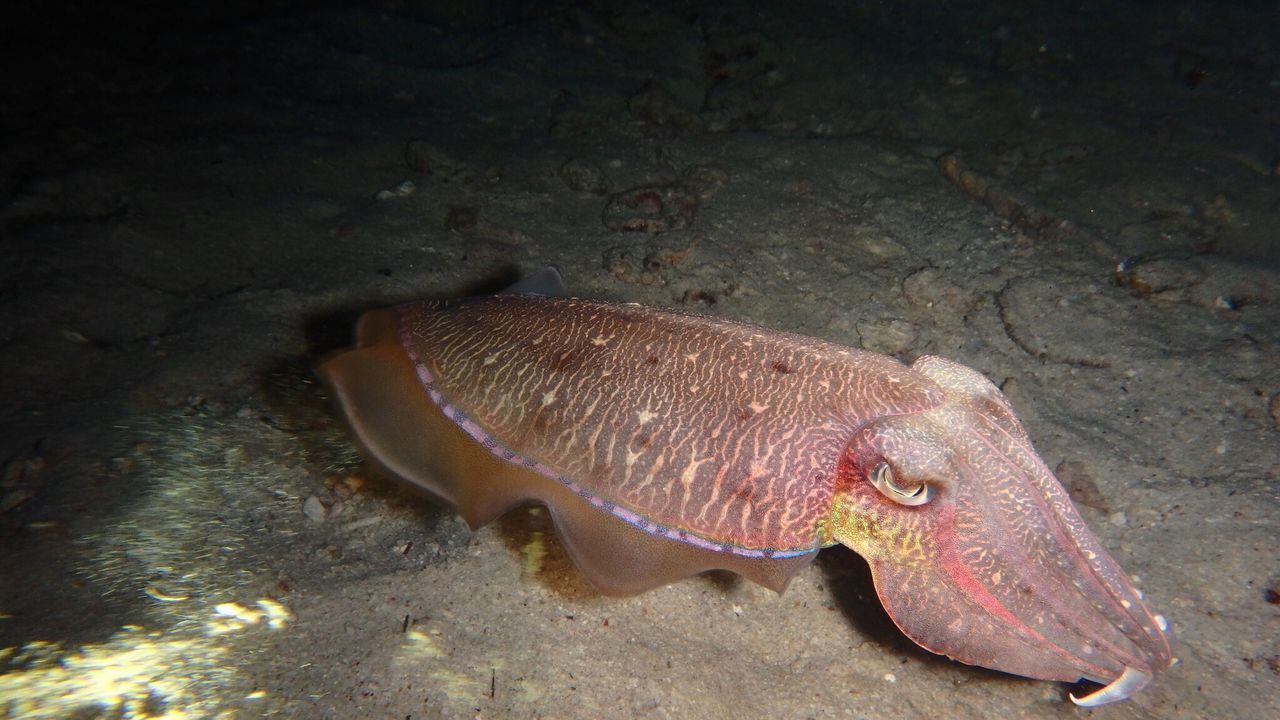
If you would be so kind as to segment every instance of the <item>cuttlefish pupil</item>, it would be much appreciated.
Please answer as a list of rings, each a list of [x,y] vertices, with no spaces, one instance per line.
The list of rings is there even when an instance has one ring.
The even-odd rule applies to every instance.
[[[950,360],[923,355],[907,367],[891,357],[752,325],[652,308],[564,298],[558,272],[543,270],[503,294],[445,302],[420,302],[366,313],[358,323],[355,348],[333,356],[318,369],[357,440],[377,467],[454,509],[475,529],[523,503],[545,505],[567,553],[589,581],[606,594],[628,595],[711,570],[729,570],[780,592],[823,546],[845,544],[868,560],[877,594],[897,626],[924,648],[966,663],[1048,681],[1092,680],[1107,686],[1075,702],[1089,707],[1128,698],[1172,663],[1164,618],[1155,614],[1080,517],[1061,485],[1036,453],[1004,395],[981,374]]]
[[[889,463],[882,461],[875,465],[871,473],[871,483],[886,496],[895,502],[910,506],[921,505],[929,501],[931,494],[929,487],[923,482],[919,482],[909,487],[902,487],[897,484],[892,467]]]

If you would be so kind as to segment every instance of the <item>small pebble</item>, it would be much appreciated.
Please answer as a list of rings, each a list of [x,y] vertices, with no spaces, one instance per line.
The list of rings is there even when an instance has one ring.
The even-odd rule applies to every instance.
[[[1269,604],[1280,605],[1280,578],[1271,583],[1269,587],[1264,592],[1264,598]]]
[[[590,162],[576,158],[568,161],[559,169],[559,177],[573,192],[585,195],[606,195],[610,190],[610,184],[608,178],[600,169]]]
[[[413,195],[416,191],[416,186],[412,181],[406,180],[392,188],[379,191],[374,197],[378,200],[383,201],[407,197]]]
[[[326,510],[322,502],[315,495],[311,495],[303,502],[303,514],[314,522],[322,522],[326,516]]]
[[[21,487],[6,491],[0,497],[0,513],[4,513],[21,505],[34,497],[35,495],[34,491],[28,488]]]

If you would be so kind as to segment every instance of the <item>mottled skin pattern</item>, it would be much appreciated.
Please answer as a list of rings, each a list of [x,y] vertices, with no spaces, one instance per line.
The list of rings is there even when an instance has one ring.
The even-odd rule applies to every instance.
[[[570,554],[588,578],[610,593],[635,592],[713,568],[728,569],[779,590],[820,548],[839,542],[859,552],[870,564],[878,594],[895,623],[918,644],[958,660],[1039,679],[1070,681],[1085,678],[1110,685],[1078,702],[1091,706],[1126,698],[1173,662],[1164,626],[1081,519],[1057,480],[1041,461],[1001,392],[980,374],[951,361],[922,356],[910,368],[886,356],[748,325],[637,306],[528,295],[503,295],[442,303],[416,303],[362,317],[357,346],[318,369],[371,458],[383,469],[451,505],[476,527],[522,502],[546,504]]]
[[[853,431],[873,418],[918,412],[941,403],[943,395],[933,384],[886,356],[699,316],[674,314],[636,305],[620,306],[577,300],[545,300],[499,295],[438,306],[417,306],[403,317],[406,347],[430,373],[443,397],[505,445],[539,461],[591,492],[666,527],[739,548],[765,551],[811,551],[827,543],[818,526],[831,510],[837,461]]]

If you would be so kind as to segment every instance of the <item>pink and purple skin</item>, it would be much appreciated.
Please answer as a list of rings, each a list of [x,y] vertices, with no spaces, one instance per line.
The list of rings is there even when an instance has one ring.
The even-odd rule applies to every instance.
[[[1164,619],[1154,613],[1080,517],[1060,484],[1040,459],[1002,393],[981,374],[946,359],[924,356],[908,367],[887,356],[745,324],[639,306],[554,297],[560,276],[547,271],[504,294],[446,302],[422,302],[366,313],[358,323],[356,347],[330,358],[318,370],[367,456],[384,471],[456,510],[475,529],[518,505],[546,505],[566,551],[586,578],[604,594],[629,595],[710,570],[729,570],[779,592],[824,546],[843,543],[868,560],[879,597],[896,625],[919,646],[962,662],[1038,679],[1071,682],[1084,678],[1107,686],[1073,702],[1089,707],[1126,699],[1173,663]]]

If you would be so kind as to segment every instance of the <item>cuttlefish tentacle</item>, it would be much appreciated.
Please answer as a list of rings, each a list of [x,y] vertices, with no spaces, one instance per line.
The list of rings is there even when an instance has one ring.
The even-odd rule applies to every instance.
[[[1094,692],[1079,698],[1073,694],[1069,694],[1070,699],[1075,705],[1083,707],[1095,707],[1126,699],[1144,688],[1152,679],[1152,674],[1135,668],[1131,666],[1126,666],[1122,674],[1106,686]]]
[[[480,527],[518,504],[545,504],[573,561],[590,581],[609,594],[633,593],[712,569],[728,569],[778,591],[825,546],[843,542],[869,561],[877,593],[896,625],[923,647],[961,661],[1040,679],[1110,683],[1075,702],[1090,707],[1130,697],[1172,662],[1163,619],[1149,611],[1143,599],[1080,518],[1061,486],[1036,453],[1003,394],[977,372],[942,358],[921,357],[910,368],[887,356],[740,323],[644,307],[563,298],[559,273],[547,269],[505,294],[447,302],[423,302],[367,313],[357,327],[357,345],[318,368],[357,439],[377,466],[456,509],[472,527]]]

